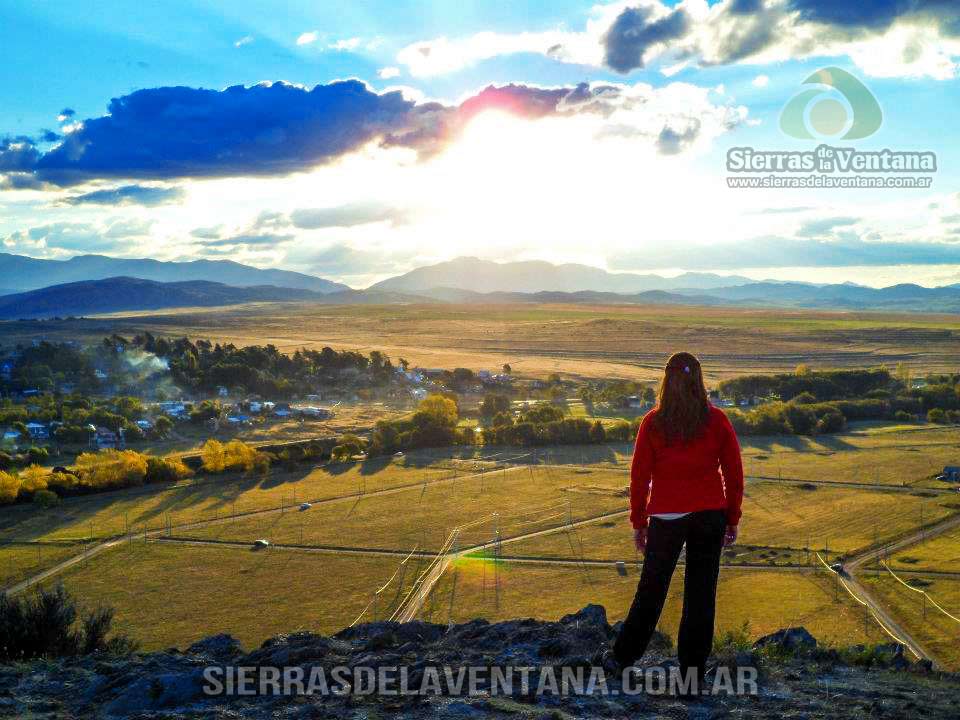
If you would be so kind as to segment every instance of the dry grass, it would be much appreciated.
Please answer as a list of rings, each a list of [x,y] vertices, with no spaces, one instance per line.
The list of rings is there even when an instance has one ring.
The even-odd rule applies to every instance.
[[[54,509],[42,510],[33,505],[18,505],[5,508],[0,523],[0,540],[71,539],[114,536],[130,530],[137,532],[167,527],[168,518],[171,525],[217,519],[228,515],[290,506],[303,501],[325,499],[410,484],[428,482],[450,477],[456,464],[426,455],[422,461],[415,454],[400,458],[382,458],[360,463],[327,465],[311,470],[307,465],[288,473],[277,469],[267,478],[226,476],[185,481],[174,486],[149,486],[67,499]],[[473,463],[460,464],[467,468],[475,467]]]
[[[948,669],[960,672],[960,644],[956,641],[960,633],[960,624],[937,610],[928,602],[924,602],[923,596],[906,588],[887,573],[883,573],[878,577],[864,573],[863,582],[900,624],[934,654],[943,661]],[[933,578],[927,577],[922,579],[924,590],[949,612],[956,617],[960,617],[960,581],[949,578]]]
[[[140,641],[146,651],[186,646],[197,640],[221,632],[232,634],[249,650],[272,636],[304,629],[328,635],[350,624],[370,604],[374,591],[385,584],[397,571],[403,558],[362,557],[278,550],[254,552],[244,549],[153,543],[128,543],[72,568],[60,576],[67,588],[89,607],[101,602],[116,609],[115,628]],[[403,595],[400,587],[408,587],[422,560],[414,556],[382,594],[377,613],[381,620]],[[372,620],[372,607],[363,619]]]
[[[633,598],[638,578],[636,567],[630,564],[628,577],[620,577],[613,567],[593,567],[585,569],[569,566],[502,563],[466,558],[444,575],[420,614],[437,622],[460,621],[481,616],[492,621],[521,617],[555,620],[590,603],[605,605],[611,623],[624,617]],[[820,574],[770,570],[749,570],[724,567],[721,572],[718,593],[717,633],[738,628],[747,621],[751,636],[757,637],[784,627],[803,625],[821,641],[842,644],[880,640],[880,632],[869,626],[865,635],[862,615],[852,601],[836,595],[828,579]],[[681,570],[674,577],[660,627],[675,638],[682,604],[683,581]]]
[[[956,316],[773,309],[613,305],[364,305],[342,306],[295,303],[291,304],[257,304],[226,308],[196,308],[107,316],[88,320],[6,323],[0,329],[0,338],[7,346],[37,337],[98,339],[115,331],[128,336],[145,329],[159,335],[202,337],[244,345],[270,343],[288,352],[300,347],[375,348],[425,367],[499,368],[506,361],[521,375],[541,377],[552,372],[581,377],[614,377],[655,378],[667,356],[678,349],[693,348],[703,357],[711,379],[753,371],[792,370],[800,361],[815,367],[891,366],[902,360],[922,371],[954,369],[960,341]]]
[[[943,518],[958,511],[953,497],[920,498],[901,492],[820,485],[811,490],[796,485],[771,482],[748,482],[745,491],[739,545],[727,553],[727,561],[736,563],[791,564],[811,562],[805,548],[847,553],[905,534],[919,526],[921,502],[925,524]],[[561,558],[581,557],[601,560],[633,560],[636,555],[628,518],[624,515],[575,528],[569,533],[564,531],[504,545],[503,552],[507,555]]]
[[[83,544],[65,543],[35,543],[25,544],[14,543],[10,544],[0,544],[0,589],[12,585],[45,570],[70,557],[79,554],[83,549]]]
[[[181,536],[208,539],[250,541],[262,537],[278,543],[396,549],[438,549],[455,527],[463,526],[458,545],[463,547],[491,541],[497,527],[504,538],[553,527],[567,522],[622,510],[626,505],[623,474],[615,471],[569,468],[520,466],[475,477],[463,477],[453,482],[437,483],[396,493],[316,506],[308,511],[252,517],[177,533]]]

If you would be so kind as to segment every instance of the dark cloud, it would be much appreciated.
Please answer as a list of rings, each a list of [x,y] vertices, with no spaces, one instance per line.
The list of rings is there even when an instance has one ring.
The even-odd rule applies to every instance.
[[[71,108],[65,108],[58,114],[62,118],[67,119],[71,118],[75,116],[75,111]]]
[[[803,224],[797,232],[797,236],[802,237],[821,237],[830,233],[839,227],[847,227],[857,223],[861,219],[854,217],[829,217],[809,221]]]
[[[605,65],[620,73],[627,73],[634,69],[643,67],[643,55],[648,48],[659,43],[666,43],[685,36],[691,27],[690,18],[683,9],[675,9],[665,16],[654,19],[652,9],[644,6],[624,9],[606,32],[603,38]]]
[[[162,187],[138,185],[128,185],[114,188],[98,190],[65,198],[63,202],[74,205],[83,204],[114,205],[140,205],[149,207],[178,202],[186,195],[180,187]]]
[[[50,143],[58,141],[62,137],[57,133],[49,129],[41,130],[41,134],[39,139],[43,142]]]
[[[540,117],[557,111],[559,102],[572,88],[547,89],[518,85],[487,88],[458,107],[433,102],[417,104],[396,91],[378,94],[356,79],[308,88],[282,83],[264,83],[251,87],[237,86],[218,91],[180,87],[146,89],[112,100],[106,116],[85,120],[57,146],[42,154],[28,137],[0,143],[0,171],[33,171],[39,179],[65,186],[99,178],[168,179],[186,177],[220,177],[240,175],[283,175],[328,163],[371,142],[408,147],[427,154],[443,148],[476,113],[492,107],[527,117]]]
[[[63,143],[42,156],[33,166],[40,177],[65,186],[93,178],[121,177],[138,178],[164,178],[291,173],[328,162],[367,143],[406,128],[414,104],[395,91],[379,95],[357,80],[348,80],[309,89],[284,83],[260,84],[252,87],[236,86],[220,91],[179,87],[144,89],[111,101],[107,116],[83,121],[82,126],[65,137]]]
[[[23,172],[32,170],[40,158],[41,153],[36,146],[36,141],[32,138],[25,136],[0,138],[0,173],[17,172]]]
[[[736,15],[743,15],[758,12],[763,6],[763,0],[730,0],[729,7],[729,12]]]
[[[701,124],[699,120],[693,119],[686,128],[679,131],[671,127],[667,126],[663,127],[658,136],[656,143],[657,149],[660,154],[669,155],[679,154],[695,141],[700,132]]]
[[[48,190],[55,189],[55,186],[40,180],[31,173],[23,172],[15,172],[4,175],[0,175],[0,190]]]
[[[376,222],[389,222],[395,224],[406,223],[408,212],[402,209],[377,203],[353,203],[330,208],[298,209],[291,213],[290,220],[295,227],[303,229],[314,229],[334,227],[349,227]]]
[[[923,9],[931,5],[944,5],[948,3],[928,2],[921,0],[789,0],[789,7],[800,13],[800,17],[805,21],[836,25],[849,28],[869,28],[875,30],[883,30],[890,26],[898,17]]]

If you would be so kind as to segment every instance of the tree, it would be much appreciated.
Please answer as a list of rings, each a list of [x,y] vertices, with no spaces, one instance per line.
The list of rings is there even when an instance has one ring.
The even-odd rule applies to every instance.
[[[448,426],[455,426],[459,420],[457,405],[453,400],[442,395],[436,394],[431,394],[419,403],[417,413],[415,414],[425,416],[441,425]]]
[[[502,370],[504,374],[508,374],[508,375],[512,373],[512,368],[510,364],[508,363],[504,363],[502,367]]]
[[[48,472],[37,464],[33,464],[20,472],[21,490],[32,493],[47,489],[48,483]]]
[[[589,433],[589,438],[592,443],[603,443],[606,438],[606,433],[603,424],[598,419],[591,427]]]
[[[203,469],[207,472],[214,473],[220,473],[225,469],[226,463],[223,444],[216,440],[211,438],[201,447],[201,460]]]
[[[511,405],[510,399],[506,395],[500,394],[489,393],[485,395],[480,407],[480,412],[483,417],[488,418],[495,416],[500,413],[504,413],[509,412]]]
[[[154,424],[154,428],[157,435],[162,438],[167,437],[173,428],[173,421],[168,417],[164,415],[157,418]]]
[[[15,502],[18,496],[20,489],[20,479],[16,476],[10,473],[0,471],[0,504],[9,504]]]

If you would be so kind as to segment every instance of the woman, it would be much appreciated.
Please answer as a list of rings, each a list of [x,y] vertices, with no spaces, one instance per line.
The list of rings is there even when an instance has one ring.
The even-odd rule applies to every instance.
[[[683,607],[678,640],[678,660],[683,677],[691,667],[702,680],[713,637],[717,578],[722,547],[735,542],[741,514],[743,475],[739,444],[732,426],[724,413],[709,403],[699,360],[689,353],[676,353],[667,361],[656,407],[644,417],[637,435],[631,470],[630,500],[635,546],[644,553],[644,563],[635,598],[614,646],[614,656],[620,667],[626,667],[642,656],[658,622],[682,546],[686,545]]]

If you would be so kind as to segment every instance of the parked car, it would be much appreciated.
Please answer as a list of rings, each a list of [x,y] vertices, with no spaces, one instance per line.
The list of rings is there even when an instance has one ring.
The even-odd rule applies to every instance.
[[[300,504],[299,509],[300,511],[304,511],[309,510],[312,506],[312,504],[308,502],[303,502],[305,503]]]
[[[270,542],[265,539],[257,539],[253,544],[254,549],[264,549],[270,547]]]

